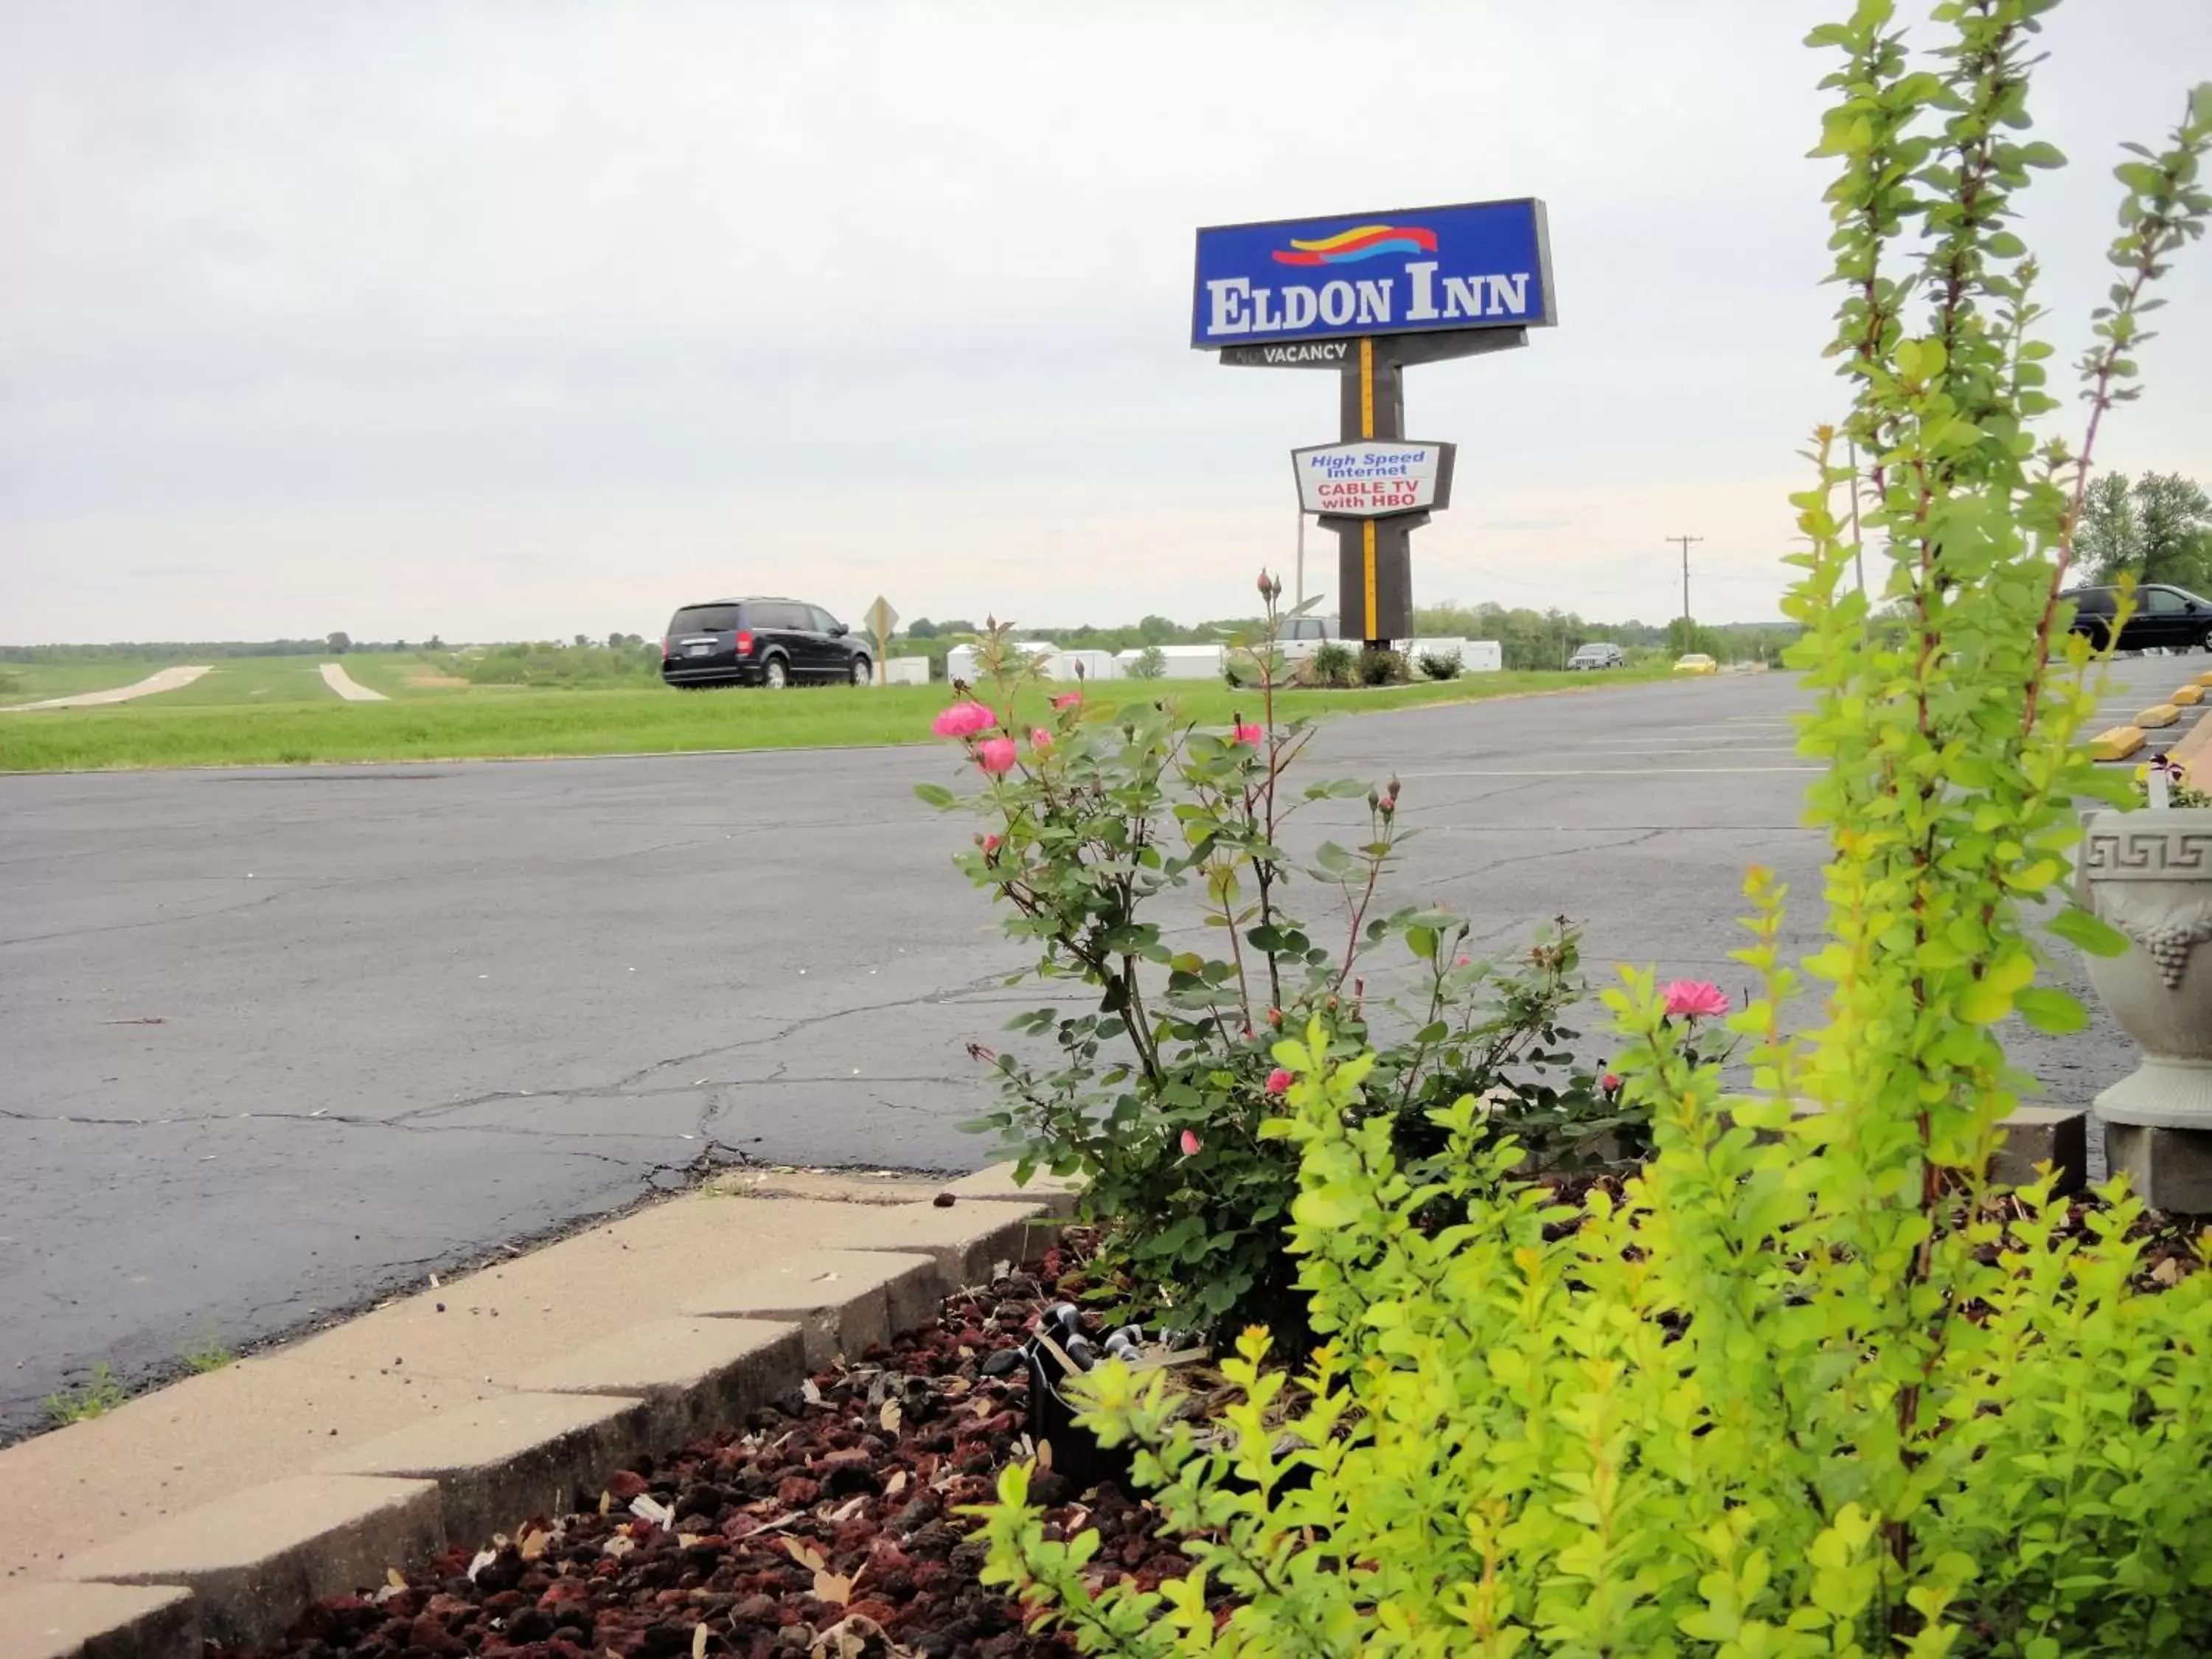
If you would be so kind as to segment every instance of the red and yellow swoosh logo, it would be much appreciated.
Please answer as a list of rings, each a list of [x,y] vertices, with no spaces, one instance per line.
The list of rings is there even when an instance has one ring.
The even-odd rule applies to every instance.
[[[1420,227],[1375,224],[1357,227],[1326,238],[1309,240],[1292,239],[1288,249],[1273,251],[1275,263],[1297,266],[1315,266],[1355,263],[1386,254],[1436,252],[1437,240],[1434,231]]]

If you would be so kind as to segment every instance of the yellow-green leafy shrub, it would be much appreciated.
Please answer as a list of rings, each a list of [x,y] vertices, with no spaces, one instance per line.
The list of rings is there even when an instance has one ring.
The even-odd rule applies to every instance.
[[[2135,1287],[2136,1204],[2116,1186],[2077,1231],[2044,1183],[2014,1194],[1990,1188],[1989,1156],[2022,1089],[1996,1035],[2008,1017],[2063,1031],[2085,1018],[2066,994],[2040,985],[2033,917],[2065,881],[2081,797],[2126,794],[2125,775],[2100,778],[2076,744],[2096,698],[2059,595],[2101,418],[2130,392],[2149,287],[2212,208],[2197,178],[2212,134],[2212,88],[2198,88],[2167,148],[2126,161],[2114,283],[2081,368],[2091,419],[2078,453],[2031,429],[2049,411],[2029,258],[2010,225],[2016,191],[2057,152],[2020,138],[2037,21],[2054,0],[1945,0],[1936,67],[1916,69],[1882,0],[1812,37],[1844,55],[1819,153],[1835,157],[1836,356],[1853,389],[1849,416],[1816,441],[1819,486],[1796,499],[1808,548],[1788,609],[1808,629],[1792,657],[1816,695],[1802,745],[1826,763],[1810,807],[1830,836],[1826,941],[1802,966],[1823,994],[1814,1031],[1786,1035],[1781,1010],[1803,988],[1777,948],[1783,893],[1754,871],[1748,965],[1766,990],[1729,1023],[1751,1046],[1753,1092],[1731,1100],[1647,975],[1613,994],[1629,1096],[1650,1107],[1656,1154],[1640,1176],[1572,1209],[1520,1182],[1464,1101],[1435,1115],[1451,1150],[1408,1178],[1382,1127],[1353,1113],[1368,1061],[1331,1057],[1318,1030],[1275,1054],[1297,1079],[1276,1133],[1302,1152],[1291,1234],[1321,1348],[1292,1406],[1255,1333],[1240,1348],[1227,1445],[1200,1444],[1159,1374],[1094,1373],[1091,1425],[1144,1448],[1138,1469],[1194,1559],[1190,1576],[1140,1592],[1091,1561],[1095,1536],[1050,1537],[1016,1468],[988,1518],[992,1571],[1094,1652],[1288,1655],[2201,1655],[2212,1651],[2212,1273],[2154,1294]],[[2087,915],[2062,909],[2051,931],[2094,951],[2122,944]]]

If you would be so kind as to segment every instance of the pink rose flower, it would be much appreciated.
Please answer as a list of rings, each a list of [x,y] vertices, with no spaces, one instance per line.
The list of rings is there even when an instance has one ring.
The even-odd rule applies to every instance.
[[[1069,692],[1051,698],[1051,706],[1056,709],[1065,709],[1078,706],[1081,703],[1082,699],[1080,692]]]
[[[1455,957],[1455,966],[1462,968],[1471,965],[1471,957],[1466,955],[1462,955]]]
[[[994,775],[1004,774],[1012,769],[1017,763],[1018,756],[1016,745],[1012,738],[1001,736],[985,739],[976,744],[975,752],[977,763],[984,771]]]
[[[1263,738],[1262,727],[1255,724],[1240,722],[1234,726],[1233,741],[1237,744],[1255,746],[1260,744]]]
[[[996,723],[996,717],[988,707],[971,702],[955,702],[941,712],[932,723],[932,732],[939,738],[965,738],[988,729]]]
[[[1270,1072],[1266,1082],[1266,1087],[1268,1092],[1278,1095],[1286,1092],[1293,1080],[1291,1073],[1286,1068],[1278,1067]]]
[[[1030,732],[1030,740],[1033,749],[1041,752],[1048,750],[1053,745],[1053,735],[1047,728],[1036,727]]]
[[[1729,1011],[1729,1002],[1726,996],[1711,981],[1675,981],[1667,984],[1662,990],[1667,1012],[1669,1015],[1692,1018],[1725,1016]]]
[[[982,837],[981,843],[981,849],[988,854],[995,852],[1001,843],[1001,838],[997,833],[991,833]]]
[[[1600,1086],[1602,1091],[1608,1094],[1618,1092],[1623,1085],[1621,1079],[1616,1074],[1608,1072],[1600,1079]]]
[[[1193,1131],[1186,1129],[1182,1132],[1179,1143],[1182,1155],[1186,1157],[1195,1156],[1201,1149],[1201,1142]]]

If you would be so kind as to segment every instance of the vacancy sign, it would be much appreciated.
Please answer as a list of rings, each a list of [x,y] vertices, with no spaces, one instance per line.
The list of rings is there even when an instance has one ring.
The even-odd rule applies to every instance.
[[[1367,440],[1295,449],[1292,454],[1302,509],[1310,514],[1353,518],[1373,518],[1444,508],[1449,503],[1455,446],[1449,443]]]

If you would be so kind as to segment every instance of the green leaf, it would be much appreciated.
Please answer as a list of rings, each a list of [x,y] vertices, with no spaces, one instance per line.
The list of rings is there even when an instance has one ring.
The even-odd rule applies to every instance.
[[[948,788],[944,786],[932,783],[918,783],[914,786],[915,794],[925,803],[939,809],[949,808],[957,804],[958,798]]]
[[[1433,961],[1437,954],[1438,943],[1437,935],[1432,928],[1418,924],[1407,928],[1405,938],[1409,949],[1413,956],[1424,961]]]
[[[2048,924],[2050,932],[2091,955],[2109,957],[2124,954],[2130,944],[2126,936],[2093,914],[2076,906],[2069,906]]]
[[[2063,1035],[2083,1030],[2089,1024],[2089,1014],[2080,1000],[2066,992],[2039,986],[2018,992],[2014,998],[2014,1007],[2026,1023],[2037,1030],[2051,1035]]]
[[[1992,1024],[2002,1020],[2012,1010],[2014,999],[2004,986],[1985,980],[1974,983],[1959,1000],[1957,1012],[1960,1018],[1977,1026]]]

